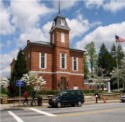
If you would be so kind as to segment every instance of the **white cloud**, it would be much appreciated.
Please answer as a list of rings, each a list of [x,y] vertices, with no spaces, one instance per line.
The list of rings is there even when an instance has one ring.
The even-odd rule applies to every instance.
[[[116,12],[121,10],[124,9],[125,9],[125,1],[121,1],[117,0],[119,1],[115,0],[113,0],[108,3],[104,4],[103,8],[106,10],[110,11],[114,13],[116,13]]]
[[[15,28],[13,26],[10,21],[10,13],[9,8],[5,8],[5,7],[2,1],[0,1],[0,34],[3,35],[12,34],[10,33],[14,32]]]
[[[52,0],[53,2],[54,7],[57,9],[59,6],[59,1],[60,1],[60,9],[68,9],[72,7],[76,4],[77,1],[78,3],[78,0],[56,0]]]
[[[97,7],[97,8],[103,5],[103,1],[105,0],[84,0],[85,4],[87,8]]]
[[[8,54],[0,54],[0,58],[4,60],[0,60],[0,66],[1,64],[0,69],[0,75],[10,77],[10,63],[11,63],[13,58],[15,58],[18,52],[18,50],[17,49],[12,51]]]
[[[67,22],[71,30],[70,35],[70,40],[71,40],[76,37],[79,37],[89,30],[89,29],[93,27],[101,24],[102,23],[98,21],[93,23],[90,23],[89,20],[88,20],[84,18],[83,17],[81,14],[78,14],[76,18],[75,16],[75,19],[70,19],[72,20],[67,19]]]
[[[22,46],[26,45],[26,41],[29,40],[32,42],[39,41],[48,41],[49,43],[50,39],[49,32],[51,28],[52,24],[52,22],[49,22],[43,26],[42,29],[38,28],[33,28],[24,32],[25,33],[20,34],[19,40],[19,42],[20,40],[19,47],[23,47]]]
[[[123,9],[125,9],[125,0],[108,0],[110,1],[102,0],[84,0],[86,7],[92,9],[90,8],[96,7],[97,8],[101,7],[105,10],[115,13]]]
[[[41,4],[39,0],[31,0],[26,2],[25,0],[12,0],[11,3],[10,7],[13,15],[12,21],[15,26],[20,28],[20,29],[24,30],[32,28],[36,26],[38,21],[40,20],[40,16],[44,16],[42,15],[46,16],[49,12],[50,13],[54,12],[54,9],[47,8],[44,4]]]
[[[94,41],[96,46],[96,49],[99,50],[101,45],[103,44],[101,43],[105,43],[106,47],[110,50],[111,47],[114,42],[115,44],[115,34],[119,35],[120,37],[125,38],[125,33],[124,35],[125,29],[125,21],[121,22],[123,23],[110,24],[112,25],[105,26],[101,26],[97,27],[94,31],[89,34],[85,36],[85,38],[77,43],[77,47],[78,49],[82,49],[84,48],[86,44],[91,43],[89,42]],[[125,48],[125,43],[122,43],[123,48]]]
[[[75,37],[79,36],[83,34],[90,28],[90,24],[89,24],[88,20],[82,20],[81,22],[77,19],[70,19],[72,20],[67,19],[67,22],[71,30],[70,34],[70,38],[71,40]]]

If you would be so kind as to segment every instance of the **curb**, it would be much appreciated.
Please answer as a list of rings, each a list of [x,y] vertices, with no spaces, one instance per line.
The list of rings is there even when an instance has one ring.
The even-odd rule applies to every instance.
[[[28,105],[27,107],[27,105],[23,105],[15,104],[16,105],[12,104],[0,104],[0,110],[8,109],[12,109],[23,108],[24,109],[28,107],[40,107],[45,108],[49,107],[49,104],[47,103],[43,103],[42,106],[32,106]],[[97,104],[95,105],[99,104],[113,103],[120,103],[120,100],[107,100],[106,103],[105,103],[102,101],[98,101],[98,103],[94,102],[96,101],[90,101],[92,102],[88,101],[86,102],[82,105],[86,105]]]

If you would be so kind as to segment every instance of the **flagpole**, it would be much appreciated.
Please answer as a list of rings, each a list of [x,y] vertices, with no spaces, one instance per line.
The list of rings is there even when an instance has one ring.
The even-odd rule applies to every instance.
[[[118,57],[118,42],[116,42],[116,56],[117,60],[116,58],[117,68],[117,80],[118,92],[119,90],[119,73],[118,69],[119,71],[118,67],[119,69]]]
[[[117,55],[116,54],[117,58],[116,56],[117,60],[116,63],[117,61],[117,81],[118,87],[118,91],[120,91],[119,87],[120,89],[119,84],[119,70],[118,72],[119,68],[118,55],[118,43],[121,42],[125,42],[125,39],[122,38],[116,35],[115,34],[116,44],[116,49],[117,47],[116,51]]]

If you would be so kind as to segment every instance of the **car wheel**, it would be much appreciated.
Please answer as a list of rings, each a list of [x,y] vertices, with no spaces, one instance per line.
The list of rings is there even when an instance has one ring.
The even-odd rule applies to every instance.
[[[57,102],[57,107],[60,108],[61,106],[61,102]]]
[[[79,100],[77,104],[80,108],[82,106],[82,102],[80,101]]]

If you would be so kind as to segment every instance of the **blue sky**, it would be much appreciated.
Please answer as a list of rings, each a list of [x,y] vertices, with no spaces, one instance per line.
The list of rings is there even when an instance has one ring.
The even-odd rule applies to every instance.
[[[10,73],[10,64],[13,58],[15,58],[19,49],[26,47],[26,40],[34,41],[38,41],[40,40],[49,42],[49,31],[51,27],[53,18],[58,14],[58,6],[59,0],[0,0],[0,60],[0,72],[1,76],[5,76],[9,77]],[[70,47],[80,49],[84,49],[85,45],[93,41],[95,42],[97,51],[99,50],[101,44],[104,43],[109,50],[114,42],[115,44],[115,34],[125,39],[125,0],[60,0],[61,8],[61,15],[65,16],[70,29],[71,29],[70,34]],[[125,51],[125,43],[122,43],[123,48]]]

